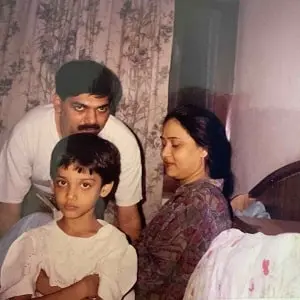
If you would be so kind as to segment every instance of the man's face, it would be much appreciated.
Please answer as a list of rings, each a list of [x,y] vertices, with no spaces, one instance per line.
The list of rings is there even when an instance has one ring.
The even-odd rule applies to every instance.
[[[81,94],[74,97],[68,97],[65,101],[61,101],[58,96],[55,97],[54,102],[54,106],[56,114],[56,121],[58,128],[62,137],[77,133],[83,132],[87,132],[97,134],[102,130],[106,123],[108,119],[110,114],[108,97],[104,97],[100,98],[94,95],[86,94]]]

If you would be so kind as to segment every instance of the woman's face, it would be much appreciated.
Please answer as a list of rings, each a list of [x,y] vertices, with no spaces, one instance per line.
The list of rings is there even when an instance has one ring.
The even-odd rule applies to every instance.
[[[207,177],[205,165],[205,158],[207,155],[207,151],[203,148],[198,146],[194,140],[176,119],[170,119],[164,125],[161,138],[162,142],[162,150],[161,154],[164,164],[166,174],[175,179],[180,180],[182,184],[192,182],[201,178]]]

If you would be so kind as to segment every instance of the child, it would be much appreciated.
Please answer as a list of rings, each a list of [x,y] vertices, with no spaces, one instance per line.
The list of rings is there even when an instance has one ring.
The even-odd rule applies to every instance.
[[[1,278],[0,299],[11,299],[24,300],[39,297],[46,300],[57,299],[101,299],[105,300],[114,299],[120,299],[131,290],[136,281],[137,267],[137,257],[134,248],[128,244],[126,236],[116,228],[102,220],[97,220],[94,213],[95,205],[99,197],[105,198],[115,190],[118,183],[120,171],[120,155],[116,147],[111,143],[93,134],[81,133],[64,138],[58,142],[52,153],[50,170],[56,202],[63,216],[57,221],[52,221],[45,225],[27,232],[22,235],[13,243],[8,252],[1,269]]]

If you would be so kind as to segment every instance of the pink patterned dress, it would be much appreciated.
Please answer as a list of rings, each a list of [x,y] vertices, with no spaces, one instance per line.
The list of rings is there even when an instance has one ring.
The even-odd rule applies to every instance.
[[[229,299],[300,299],[300,234],[294,233],[287,233],[271,236],[260,233],[252,234],[244,233],[236,229],[231,229],[223,232],[214,240],[206,253],[202,258],[195,269],[189,281],[184,298],[184,300]]]

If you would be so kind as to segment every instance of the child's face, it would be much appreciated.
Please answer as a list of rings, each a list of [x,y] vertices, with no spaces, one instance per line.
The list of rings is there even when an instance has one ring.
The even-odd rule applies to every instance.
[[[91,173],[83,168],[80,174],[74,165],[70,165],[68,168],[60,167],[57,171],[56,177],[53,183],[53,187],[57,205],[63,214],[65,218],[75,219],[87,214],[93,214],[96,202],[100,196],[103,197],[107,196],[111,189],[113,184],[102,186],[102,181],[100,176],[96,173],[89,174]]]

